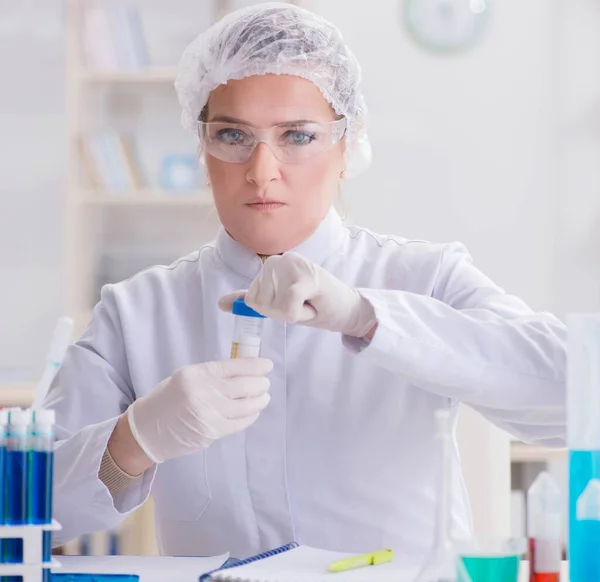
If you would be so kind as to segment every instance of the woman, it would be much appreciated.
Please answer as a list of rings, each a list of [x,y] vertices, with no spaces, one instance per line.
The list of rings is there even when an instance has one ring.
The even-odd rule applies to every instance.
[[[313,546],[354,552],[393,546],[407,559],[422,559],[432,540],[438,451],[433,436],[435,410],[447,407],[456,418],[458,403],[465,402],[499,426],[524,439],[547,445],[563,444],[565,433],[565,328],[548,314],[534,314],[521,300],[507,295],[476,269],[462,245],[418,242],[344,226],[332,206],[342,178],[365,167],[370,157],[358,64],[335,27],[316,15],[288,4],[263,4],[232,13],[199,37],[185,52],[176,85],[186,126],[197,133],[222,228],[214,242],[168,267],[151,268],[120,284],[106,286],[88,329],[70,350],[45,404],[57,410],[59,440],[56,453],[55,513],[63,527],[55,543],[94,530],[111,528],[153,493],[161,551],[166,554],[247,556],[292,540]],[[250,306],[266,316],[260,358],[229,360],[233,329],[232,300],[243,295]],[[470,532],[469,505],[455,445],[452,515],[457,535]]]

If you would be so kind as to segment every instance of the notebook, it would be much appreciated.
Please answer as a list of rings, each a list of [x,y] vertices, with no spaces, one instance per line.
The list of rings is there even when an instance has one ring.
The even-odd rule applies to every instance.
[[[199,578],[201,582],[363,582],[412,582],[419,571],[415,568],[406,568],[397,558],[393,562],[376,566],[371,566],[332,574],[326,570],[332,562],[355,555],[291,544],[243,561],[236,565],[215,571]]]

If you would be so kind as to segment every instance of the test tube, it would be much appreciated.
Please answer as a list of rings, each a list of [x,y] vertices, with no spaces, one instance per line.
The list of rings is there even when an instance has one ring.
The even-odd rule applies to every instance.
[[[562,552],[562,512],[561,508],[562,498],[560,490],[548,472],[541,472],[527,492],[527,524],[529,547],[530,582],[559,582]]]
[[[8,414],[6,449],[6,469],[4,485],[5,520],[7,525],[21,525],[27,523],[27,460],[28,432],[31,414],[29,410],[15,409],[9,409]],[[4,541],[5,562],[14,563],[23,562],[23,539],[8,539]],[[20,576],[5,576],[6,582],[19,582]]]
[[[32,413],[32,419],[29,448],[29,486],[27,494],[28,498],[28,522],[34,524],[50,524],[52,520],[53,451],[55,414],[55,410],[35,409]],[[52,544],[51,531],[43,531],[43,560],[47,562],[51,561],[51,550]],[[50,573],[49,569],[43,569],[44,581],[49,579]]]
[[[234,328],[234,336],[231,348],[231,358],[258,357],[260,352],[262,330],[265,317],[247,306],[243,299],[238,299],[234,301],[232,311],[235,317]]]
[[[577,527],[579,532],[578,543],[578,573],[583,581],[600,580],[600,479],[591,479],[577,501],[576,506],[576,522],[572,525]],[[569,580],[573,581],[571,575]]]
[[[578,501],[591,480],[600,479],[600,314],[570,314],[567,319],[568,335],[567,370],[567,443],[569,450],[569,515],[568,538],[569,576],[571,582],[589,582],[590,561],[593,556],[589,555],[588,530],[588,521],[578,519],[577,514]],[[595,550],[597,554],[600,562],[600,552]]]
[[[4,485],[6,477],[6,471],[5,467],[6,463],[6,440],[7,430],[8,410],[3,408],[0,412],[0,483],[2,484],[0,487],[0,525],[5,525],[5,512]],[[5,559],[5,544],[4,540],[0,539],[0,563],[4,563]],[[5,577],[0,577],[0,582],[4,581]]]

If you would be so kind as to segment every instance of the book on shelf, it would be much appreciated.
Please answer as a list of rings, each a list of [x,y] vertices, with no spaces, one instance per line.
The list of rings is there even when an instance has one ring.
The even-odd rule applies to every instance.
[[[79,136],[79,147],[82,171],[86,179],[87,185],[94,189],[102,189],[117,194],[139,190],[143,185],[143,181],[133,149],[132,143],[114,130],[106,130],[98,132]]]
[[[85,63],[89,68],[100,71],[135,71],[149,66],[150,62],[147,44],[144,36],[139,9],[132,6],[102,6],[98,4],[81,2],[80,7],[81,24],[80,37],[81,45]]]

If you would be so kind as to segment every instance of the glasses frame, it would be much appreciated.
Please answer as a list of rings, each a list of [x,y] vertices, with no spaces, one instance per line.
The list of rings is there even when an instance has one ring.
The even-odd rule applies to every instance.
[[[345,138],[347,134],[347,119],[345,116],[329,122],[304,122],[307,124],[320,125],[334,128],[337,132],[333,134],[335,136],[331,143],[326,146],[326,148],[306,158],[297,161],[283,160],[276,153],[277,148],[273,148],[268,138],[274,129],[279,128],[291,128],[296,125],[301,127],[302,123],[281,123],[265,128],[259,128],[243,123],[231,122],[231,127],[245,127],[251,130],[254,140],[252,146],[248,146],[248,155],[246,159],[235,161],[224,159],[211,153],[206,145],[206,141],[205,137],[207,129],[212,125],[221,125],[230,123],[221,121],[207,122],[200,119],[197,122],[197,135],[201,148],[210,155],[227,163],[241,164],[246,162],[250,159],[256,148],[261,143],[265,143],[269,148],[275,157],[282,163],[299,164],[323,154]]]

